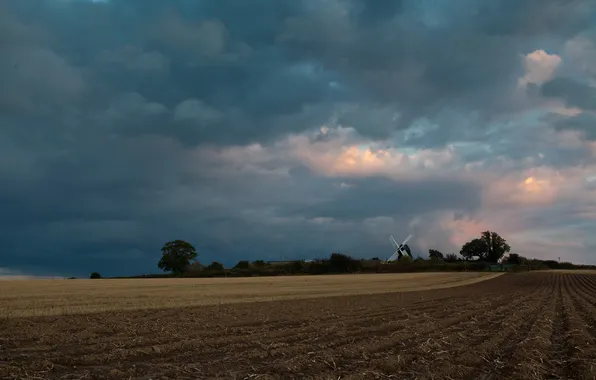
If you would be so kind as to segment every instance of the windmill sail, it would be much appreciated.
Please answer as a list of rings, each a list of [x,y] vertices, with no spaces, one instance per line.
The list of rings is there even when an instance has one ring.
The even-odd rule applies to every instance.
[[[401,259],[404,255],[412,256],[409,247],[405,244],[412,238],[411,234],[406,237],[401,244],[398,244],[392,235],[391,234],[389,239],[392,244],[394,247],[395,251],[391,257],[386,260],[389,262]]]

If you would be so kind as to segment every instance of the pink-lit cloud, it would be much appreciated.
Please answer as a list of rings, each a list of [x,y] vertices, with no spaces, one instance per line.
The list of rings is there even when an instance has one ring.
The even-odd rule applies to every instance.
[[[543,50],[539,49],[525,55],[523,61],[525,71],[525,75],[518,80],[518,86],[525,87],[529,84],[533,84],[540,85],[553,78],[559,65],[561,64],[561,57],[556,54],[550,54]]]
[[[464,162],[465,150],[452,145],[442,149],[401,149],[384,142],[358,137],[349,128],[335,127],[323,127],[316,133],[294,135],[268,146],[257,144],[220,149],[208,148],[198,149],[198,154],[224,164],[228,167],[260,175],[276,172],[281,180],[294,165],[305,165],[322,178],[343,178],[334,184],[339,190],[355,188],[348,179],[382,177],[397,181],[414,181],[423,179],[450,178],[478,183],[483,189],[481,209],[456,218],[454,212],[441,212],[413,218],[404,222],[385,216],[363,220],[361,229],[380,245],[385,243],[386,235],[403,231],[417,231],[412,243],[424,252],[433,247],[456,252],[464,242],[478,236],[482,230],[495,230],[505,236],[517,252],[540,256],[538,247],[549,246],[553,249],[579,249],[586,244],[578,241],[573,230],[556,238],[552,235],[539,235],[542,227],[536,224],[536,220],[557,218],[557,210],[564,204],[584,205],[568,213],[572,208],[565,206],[568,212],[564,217],[572,218],[576,221],[596,220],[596,204],[593,200],[595,191],[589,187],[588,177],[596,175],[596,162],[578,167],[553,167],[540,163],[540,158],[518,162],[507,160]],[[570,149],[595,148],[595,143],[584,140],[578,132],[545,129],[541,143]],[[346,224],[340,220],[328,217],[314,217],[305,221],[324,229]],[[283,223],[291,223],[292,219],[285,218]],[[274,166],[276,171],[266,168]],[[438,188],[436,196],[441,196]],[[544,228],[550,228],[546,222]]]
[[[326,176],[346,176],[350,177],[385,176],[391,178],[407,178],[411,179],[429,176],[433,174],[442,175],[448,170],[453,167],[457,158],[452,149],[448,148],[437,150],[430,149],[413,151],[396,147],[388,148],[376,148],[381,145],[377,142],[362,140],[358,142],[348,142],[344,132],[340,128],[340,133],[337,138],[323,141],[312,141],[306,136],[293,136],[288,141],[292,155],[316,172]]]

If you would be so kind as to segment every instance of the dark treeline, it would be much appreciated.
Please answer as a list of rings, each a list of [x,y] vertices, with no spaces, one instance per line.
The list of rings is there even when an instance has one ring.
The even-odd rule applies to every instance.
[[[205,266],[196,260],[198,254],[194,246],[183,240],[168,241],[162,248],[162,256],[158,263],[159,269],[170,273],[135,276],[131,278],[192,277],[232,277],[294,275],[312,275],[358,273],[391,273],[457,271],[506,271],[510,272],[536,270],[559,269],[596,269],[596,266],[575,265],[569,262],[560,262],[552,260],[529,259],[511,251],[511,247],[498,233],[491,231],[483,231],[479,237],[465,243],[458,254],[454,253],[444,254],[436,249],[429,249],[428,259],[416,258],[406,255],[397,261],[387,262],[377,259],[356,259],[341,253],[333,253],[327,258],[297,261],[240,261],[232,268],[226,268],[217,261]],[[94,272],[90,278],[101,278],[100,273]]]
[[[405,258],[399,261],[387,263],[380,260],[370,259],[356,259],[340,253],[333,253],[329,258],[314,260],[310,262],[302,261],[272,262],[266,262],[259,260],[253,262],[245,261],[240,261],[232,268],[224,268],[222,264],[215,262],[209,265],[203,266],[197,263],[190,264],[184,272],[175,274],[158,274],[134,276],[134,278],[192,277],[240,277],[263,276],[296,275],[316,275],[358,273],[399,273],[455,271],[493,271],[520,272],[532,270],[567,269],[596,269],[596,266],[575,265],[571,263],[548,260],[528,259],[513,253],[499,264],[483,261],[470,261],[460,258],[453,261],[447,261],[435,258],[428,259],[416,258],[418,259]]]

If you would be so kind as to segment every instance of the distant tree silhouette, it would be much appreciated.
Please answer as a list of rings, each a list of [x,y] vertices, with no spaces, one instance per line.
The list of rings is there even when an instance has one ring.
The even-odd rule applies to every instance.
[[[349,256],[344,254],[338,253],[332,253],[329,259],[329,266],[332,272],[352,272],[358,270],[362,264],[358,261],[353,259]]]
[[[158,263],[158,267],[164,271],[171,271],[173,274],[178,275],[182,274],[187,268],[196,258],[198,254],[194,246],[187,242],[182,240],[176,240],[165,243],[162,249],[162,257]]]
[[[490,262],[496,262],[512,249],[498,233],[490,231],[485,231],[481,233],[480,239],[479,237],[465,243],[460,250],[460,254],[467,259],[477,256],[482,260]]]
[[[234,269],[249,269],[250,267],[250,262],[245,260],[241,261],[240,261],[235,265]]]
[[[437,250],[433,249],[429,249],[429,257],[430,259],[434,259],[443,260],[444,258],[444,257],[443,253]]]
[[[479,238],[476,238],[472,240],[465,243],[461,248],[460,253],[463,257],[470,260],[473,256],[477,256],[483,259],[486,258],[488,251],[485,241]]]
[[[505,254],[510,252],[511,248],[507,243],[505,239],[503,238],[496,232],[487,230],[481,233],[481,239],[484,240],[486,245],[488,249],[487,255],[485,259],[490,262],[496,262],[500,260]]]
[[[97,272],[92,272],[90,275],[90,279],[98,279],[102,278],[101,274]]]

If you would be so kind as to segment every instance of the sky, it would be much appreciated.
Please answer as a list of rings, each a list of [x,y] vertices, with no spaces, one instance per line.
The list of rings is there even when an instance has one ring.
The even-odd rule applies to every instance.
[[[106,276],[156,273],[163,243],[179,238],[196,246],[202,264],[216,260],[230,266],[241,260],[310,259],[341,252],[357,257],[389,257],[393,252],[388,235],[401,239],[411,233],[412,254],[426,257],[430,248],[457,253],[462,244],[488,229],[498,232],[518,254],[596,265],[596,2],[555,0],[483,1],[394,0],[193,0],[2,0],[0,8],[0,276],[87,276],[95,270]]]

